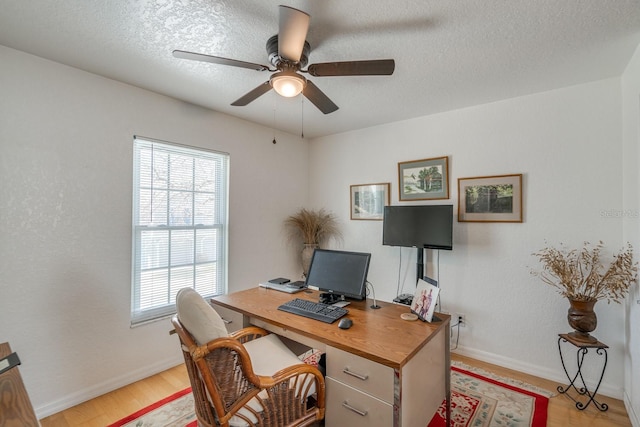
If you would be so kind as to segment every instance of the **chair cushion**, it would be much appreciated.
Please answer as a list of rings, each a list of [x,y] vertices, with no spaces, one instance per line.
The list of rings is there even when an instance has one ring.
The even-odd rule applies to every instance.
[[[250,356],[253,369],[257,375],[266,376],[271,376],[280,370],[290,366],[300,364],[301,360],[274,334],[270,334],[244,343],[244,346]],[[235,427],[244,427],[248,426],[247,422],[236,416],[230,418],[230,426]],[[257,420],[250,411],[243,408],[238,411],[250,419],[256,424]],[[255,398],[248,402],[248,405],[258,412],[262,409]],[[263,400],[268,397],[266,390],[262,390],[259,395]],[[315,384],[313,384],[308,392],[308,397],[315,393]],[[309,379],[303,384],[298,385],[298,389],[313,380]]]
[[[257,375],[272,376],[280,370],[290,366],[302,364],[300,360],[275,334],[270,334],[245,343],[244,346],[250,356],[253,369]],[[308,395],[309,396],[315,393],[315,383],[310,388]],[[309,378],[308,381],[313,381]]]
[[[267,376],[271,376],[281,369],[302,363],[295,354],[274,334],[270,334],[244,343],[244,346],[250,356],[254,372],[258,375]]]
[[[199,345],[203,345],[215,339],[229,335],[225,325],[219,314],[204,299],[199,293],[192,288],[183,288],[176,294],[176,305],[178,317],[184,327],[194,338]]]

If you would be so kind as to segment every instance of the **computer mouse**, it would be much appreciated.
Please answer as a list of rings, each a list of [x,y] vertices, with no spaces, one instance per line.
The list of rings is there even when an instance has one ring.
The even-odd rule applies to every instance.
[[[353,321],[351,319],[347,318],[344,318],[339,321],[338,327],[342,329],[348,329],[353,325]]]

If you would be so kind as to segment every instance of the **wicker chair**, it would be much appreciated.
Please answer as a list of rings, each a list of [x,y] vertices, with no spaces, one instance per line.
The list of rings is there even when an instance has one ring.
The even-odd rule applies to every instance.
[[[171,320],[179,337],[193,393],[196,413],[199,425],[203,427],[217,426],[226,427],[244,426],[257,427],[306,426],[319,425],[324,418],[325,406],[325,383],[322,375],[317,368],[300,362],[280,369],[270,375],[259,375],[254,372],[254,365],[247,347],[251,346],[253,357],[267,356],[261,342],[270,341],[266,348],[274,343],[277,337],[258,327],[249,327],[199,345],[194,336],[185,327],[180,318],[181,313],[179,305],[178,312]],[[260,369],[265,370],[263,362]]]

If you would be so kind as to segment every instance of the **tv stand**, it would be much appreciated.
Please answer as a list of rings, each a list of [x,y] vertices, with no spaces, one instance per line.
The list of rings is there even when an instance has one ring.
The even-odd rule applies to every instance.
[[[423,278],[425,276],[424,263],[424,249],[417,246],[416,274],[416,283],[417,285],[419,279]]]

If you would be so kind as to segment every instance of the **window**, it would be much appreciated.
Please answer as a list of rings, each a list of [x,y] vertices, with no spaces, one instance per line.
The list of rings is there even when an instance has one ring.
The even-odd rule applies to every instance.
[[[132,325],[167,316],[175,312],[175,296],[180,289],[186,287],[195,288],[202,296],[212,296],[226,292],[227,203],[228,154],[194,149],[136,137],[134,143],[132,316]]]

